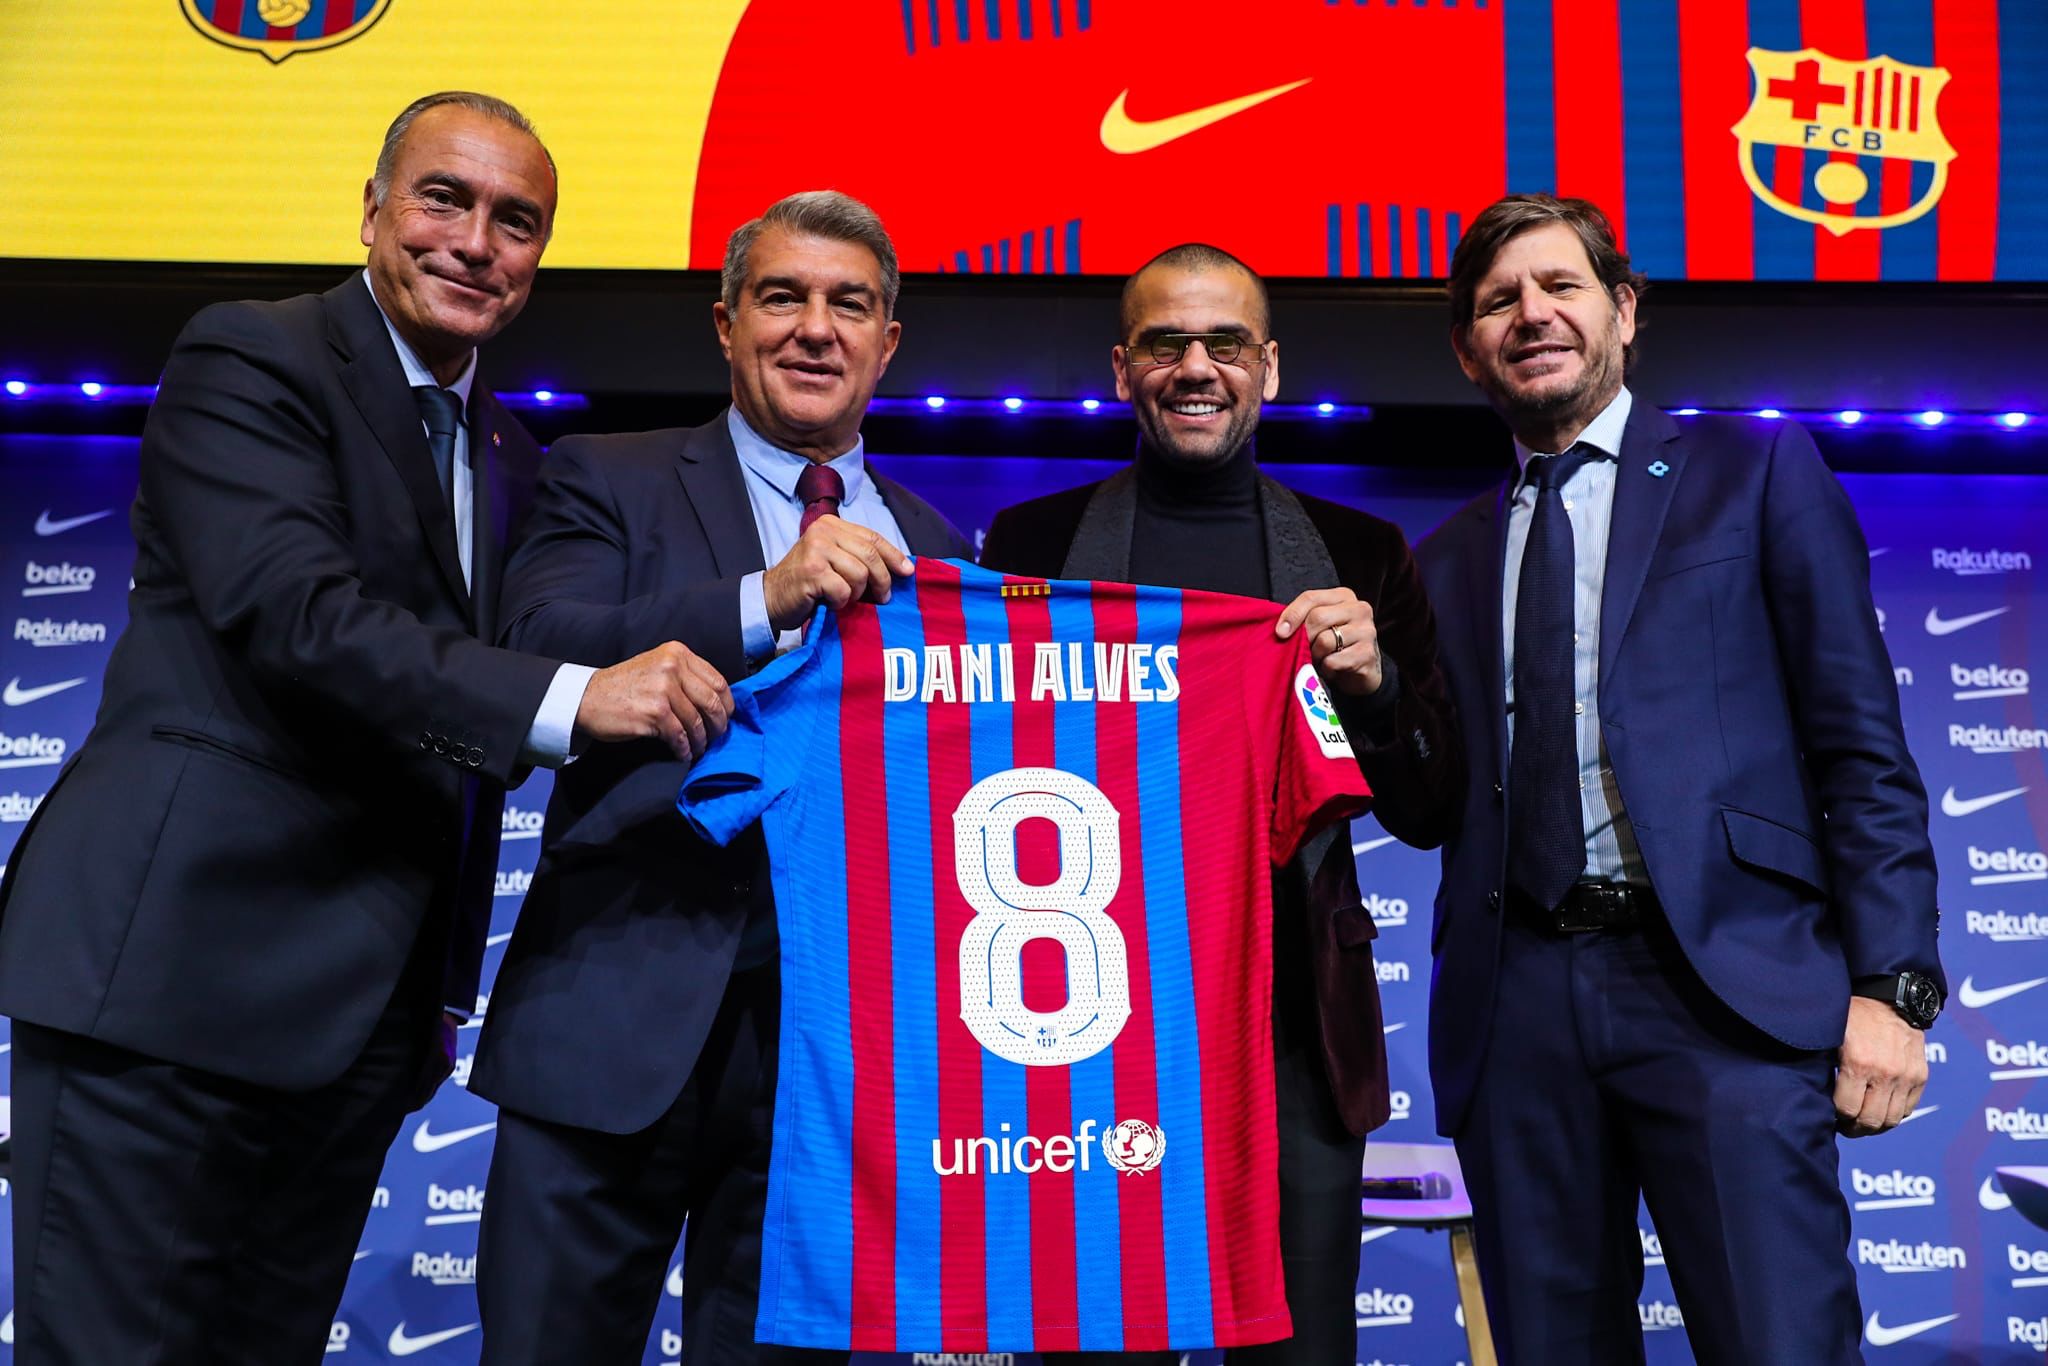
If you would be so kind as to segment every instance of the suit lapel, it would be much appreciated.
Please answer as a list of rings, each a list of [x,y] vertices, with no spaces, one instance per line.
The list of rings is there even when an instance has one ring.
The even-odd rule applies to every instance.
[[[905,540],[904,549],[914,556],[943,556],[953,549],[952,539],[942,521],[919,499],[911,495],[905,487],[884,475],[870,462],[865,467],[867,475]]]
[[[1487,700],[1486,710],[1497,778],[1505,783],[1507,752],[1503,621],[1508,507],[1517,476],[1512,473],[1497,489],[1490,507],[1482,504],[1473,534],[1485,552],[1461,556],[1466,571],[1468,629],[1472,630],[1474,655],[1481,668],[1481,696]]]
[[[456,601],[467,605],[470,596],[461,573],[453,520],[433,467],[433,458],[410,386],[377,306],[359,277],[352,276],[323,297],[329,340],[341,360],[341,383],[390,460],[409,495],[439,571]]]
[[[1639,403],[1634,406],[1624,432],[1612,508],[1601,609],[1599,685],[1603,698],[1609,685],[1618,648],[1646,578],[1648,566],[1657,545],[1673,493],[1684,476],[1685,450],[1676,422],[1660,410]],[[1661,475],[1651,473],[1653,465],[1665,467]]]
[[[505,496],[500,475],[500,441],[509,417],[486,389],[480,372],[473,386],[469,421],[473,495],[471,577],[474,625],[479,636],[487,640],[494,639],[502,554],[510,539],[510,500]]]
[[[1129,582],[1131,544],[1135,520],[1135,468],[1129,466],[1100,483],[1086,505],[1069,545],[1060,573],[1062,579],[1113,582]]]
[[[767,568],[739,460],[730,433],[726,411],[712,421],[688,433],[680,454],[676,472],[721,577],[735,577]]]
[[[1305,591],[1338,586],[1337,570],[1324,542],[1293,492],[1262,473],[1258,482],[1263,527],[1267,553],[1270,596],[1279,603],[1288,603]]]

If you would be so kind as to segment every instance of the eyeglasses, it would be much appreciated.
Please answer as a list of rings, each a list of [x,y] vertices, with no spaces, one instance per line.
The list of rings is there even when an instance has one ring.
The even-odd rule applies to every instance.
[[[1229,332],[1207,332],[1203,333],[1159,333],[1126,345],[1127,363],[1134,366],[1171,366],[1183,360],[1189,344],[1200,341],[1210,361],[1222,364],[1234,364],[1248,367],[1264,361],[1264,343],[1251,341]]]

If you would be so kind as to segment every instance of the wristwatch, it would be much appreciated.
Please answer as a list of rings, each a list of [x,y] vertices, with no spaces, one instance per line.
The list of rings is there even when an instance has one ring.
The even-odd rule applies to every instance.
[[[1923,1031],[1929,1028],[1939,1016],[1943,1003],[1941,992],[1932,977],[1920,972],[1909,970],[1895,974],[1871,979],[1855,986],[1852,995],[1883,1001],[1891,1005],[1908,1024]]]

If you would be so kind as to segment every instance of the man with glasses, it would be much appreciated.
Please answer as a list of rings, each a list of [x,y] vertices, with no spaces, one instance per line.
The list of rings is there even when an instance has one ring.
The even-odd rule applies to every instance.
[[[1216,247],[1187,243],[1156,256],[1125,284],[1121,336],[1111,355],[1118,397],[1130,402],[1141,433],[1134,465],[1106,480],[1011,507],[995,517],[980,562],[989,568],[1041,577],[1135,582],[1275,599],[1277,636],[1310,631],[1314,658],[1373,792],[1375,812],[1388,831],[1419,847],[1434,847],[1447,836],[1463,767],[1438,666],[1433,616],[1401,530],[1385,520],[1289,491],[1257,470],[1253,439],[1263,403],[1278,394],[1278,343],[1271,338],[1266,286],[1244,263]],[[1283,1263],[1294,1336],[1282,1342],[1230,1351],[1232,1366],[1318,1365],[1353,1358],[1359,1178],[1365,1134],[1389,1115],[1384,1046],[1372,953],[1373,923],[1361,905],[1347,838],[1340,831],[1323,834],[1274,878],[1274,1022]],[[1172,1362],[1174,1354],[1047,1356],[1047,1363]]]

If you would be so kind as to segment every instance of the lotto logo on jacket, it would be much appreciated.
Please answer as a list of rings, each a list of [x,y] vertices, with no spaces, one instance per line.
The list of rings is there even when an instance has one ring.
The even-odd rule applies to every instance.
[[[999,1352],[1190,1348],[1275,1341],[1290,1335],[1277,1246],[1277,1147],[1271,1055],[1270,876],[1312,832],[1362,807],[1369,792],[1301,638],[1274,639],[1275,604],[1208,593],[1013,578],[927,558],[887,604],[818,617],[807,644],[736,687],[732,729],[686,780],[680,807],[698,830],[723,843],[760,820],[770,852],[782,944],[783,1017],[757,1336],[765,1342],[856,1351]]]

